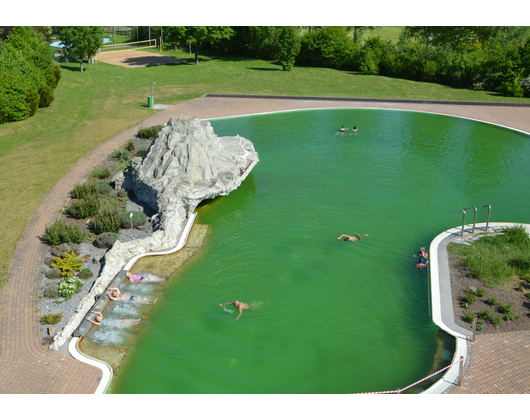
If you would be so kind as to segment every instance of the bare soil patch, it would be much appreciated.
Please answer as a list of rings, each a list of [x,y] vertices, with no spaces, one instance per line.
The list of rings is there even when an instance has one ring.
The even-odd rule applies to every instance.
[[[524,278],[517,276],[508,281],[503,285],[495,288],[486,286],[482,280],[478,278],[469,277],[466,267],[462,265],[460,257],[452,255],[448,252],[452,296],[454,316],[454,320],[456,324],[470,330],[472,325],[465,320],[467,312],[478,313],[487,309],[492,313],[494,317],[503,317],[501,324],[496,326],[489,321],[486,321],[479,318],[477,322],[484,322],[485,328],[481,333],[498,333],[530,330],[530,299],[524,295],[530,292],[530,284]],[[486,300],[494,297],[500,304],[513,306],[516,319],[509,321],[504,319],[504,315],[498,311],[498,306],[493,306],[487,303]],[[479,288],[485,291],[484,297],[477,297],[477,300],[467,308],[463,308],[465,293],[470,287]],[[524,291],[516,290],[523,285]]]
[[[96,56],[96,60],[100,62],[127,67],[147,67],[183,62],[183,59],[152,52],[140,50],[123,50],[119,51],[98,53]]]

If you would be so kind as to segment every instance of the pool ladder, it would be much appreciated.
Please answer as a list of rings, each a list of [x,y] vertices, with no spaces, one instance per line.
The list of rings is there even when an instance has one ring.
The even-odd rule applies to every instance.
[[[463,219],[461,231],[460,235],[462,238],[464,231],[465,222],[466,216],[466,211],[464,210],[469,210],[473,209],[474,211],[474,218],[472,230],[471,234],[473,234],[475,230],[476,219],[477,215],[477,208],[475,207],[471,207],[461,210],[449,213],[452,214],[450,215],[462,212],[463,214]],[[488,207],[488,213],[486,226],[484,230],[487,231],[488,229],[490,219],[491,209],[491,205],[487,204],[489,205],[484,205],[483,208]]]

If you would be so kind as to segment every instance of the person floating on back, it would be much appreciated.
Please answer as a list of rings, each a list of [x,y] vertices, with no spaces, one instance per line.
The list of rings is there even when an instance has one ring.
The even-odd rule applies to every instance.
[[[357,240],[360,240],[366,237],[366,236],[370,236],[367,234],[363,235],[362,237],[358,235],[351,236],[343,234],[336,239],[340,239],[339,240],[344,237],[345,237],[344,241],[349,241],[353,242]]]
[[[158,301],[157,300],[151,301],[141,297],[128,295],[126,294],[122,294],[119,289],[120,288],[109,288],[107,289],[112,291],[112,294],[106,293],[108,297],[112,300],[116,301],[117,300],[123,300],[133,302],[148,304],[154,304]]]
[[[96,314],[95,321],[90,320],[92,319],[87,318],[88,321],[95,325],[102,326],[100,325],[117,324],[127,324],[125,325],[137,324],[140,322],[140,318],[138,319],[112,319],[104,318],[101,312],[93,311],[90,312]]]

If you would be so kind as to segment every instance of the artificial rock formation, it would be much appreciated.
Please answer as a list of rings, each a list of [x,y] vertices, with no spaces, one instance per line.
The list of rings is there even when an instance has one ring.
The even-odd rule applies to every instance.
[[[136,196],[158,212],[156,216],[159,228],[149,237],[122,243],[118,240],[105,256],[105,265],[91,292],[83,299],[77,309],[76,314],[65,327],[61,333],[56,336],[50,348],[58,350],[72,334],[93,304],[95,296],[104,292],[107,286],[128,260],[140,254],[166,250],[176,246],[187,218],[201,201],[221,195],[226,195],[238,187],[258,161],[258,156],[251,142],[239,136],[217,138],[209,122],[200,120],[195,117],[181,115],[170,119],[166,127],[162,129],[144,158],[135,158],[132,162],[132,170],[117,177],[124,187],[132,189]]]

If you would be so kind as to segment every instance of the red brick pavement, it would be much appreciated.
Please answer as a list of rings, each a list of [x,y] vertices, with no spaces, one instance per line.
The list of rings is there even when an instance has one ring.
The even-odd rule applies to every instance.
[[[38,322],[40,273],[46,248],[39,239],[47,223],[52,223],[75,184],[83,181],[97,164],[113,150],[122,145],[137,132],[139,125],[112,138],[76,163],[72,168],[51,190],[36,210],[21,237],[10,263],[8,280],[0,299],[0,393],[94,393],[101,373],[97,368],[83,364],[64,354],[46,349],[41,343],[41,334]],[[340,107],[363,108],[380,108],[412,110],[460,116],[491,122],[530,132],[530,108],[420,104],[410,104],[274,99],[262,99],[208,98],[203,97],[172,106],[143,122],[142,127],[164,123],[173,115],[190,114],[202,118],[209,118],[297,109]],[[461,388],[451,387],[448,393],[524,393],[529,391],[528,374],[530,364],[529,351],[530,333],[515,336],[508,334],[479,336],[473,347],[472,357]]]

